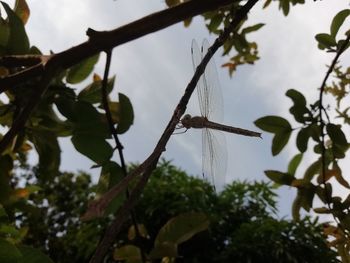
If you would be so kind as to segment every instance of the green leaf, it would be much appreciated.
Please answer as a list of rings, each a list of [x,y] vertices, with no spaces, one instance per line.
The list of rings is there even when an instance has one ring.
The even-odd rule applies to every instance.
[[[254,122],[256,126],[265,131],[273,133],[278,133],[282,131],[290,131],[293,129],[292,128],[288,121],[285,119],[281,117],[277,116],[266,116],[259,119]]]
[[[6,221],[8,220],[8,216],[6,211],[2,205],[0,203],[0,220],[1,222]]]
[[[166,244],[169,243],[177,245],[186,241],[193,237],[194,235],[207,229],[209,225],[209,221],[206,215],[202,213],[191,212],[189,213],[182,214],[171,219],[162,227],[157,236],[155,240],[155,245],[158,246],[162,244]]]
[[[247,27],[242,30],[242,34],[245,34],[256,31],[263,27],[266,24],[262,23],[258,23],[258,24],[248,27]]]
[[[40,251],[41,250],[28,246],[22,245],[18,247],[23,256],[18,262],[19,263],[54,263],[51,259]]]
[[[343,52],[350,47],[350,43],[348,41],[347,43],[344,48],[343,46],[346,41],[345,39],[341,39],[343,40],[339,40],[337,44],[337,48],[338,52],[341,48],[343,48]]]
[[[4,156],[0,156],[0,168],[1,166],[0,173],[0,190],[1,188],[0,195],[0,203],[7,202],[8,202],[9,195],[10,195],[13,190],[11,186],[10,185],[11,172],[13,168],[14,164],[13,163],[13,159],[9,156],[11,155],[2,155]]]
[[[334,162],[333,165],[333,170],[335,171],[334,175],[335,179],[339,182],[338,183],[345,187],[349,189],[350,187],[349,183],[345,179],[342,174],[342,171],[340,167],[337,162]]]
[[[313,203],[313,201],[315,194],[315,189],[312,187],[308,187],[310,188],[298,188],[298,192],[297,195],[300,195],[301,200],[301,207],[305,209],[305,210],[309,212],[312,207]]]
[[[90,75],[93,70],[94,66],[97,62],[99,58],[99,54],[97,54],[84,60],[78,64],[74,66],[69,69],[66,78],[67,83],[76,84],[83,81],[84,80]]]
[[[266,0],[263,6],[263,9],[267,8],[270,4],[271,4],[272,0]]]
[[[0,233],[2,234],[6,234],[6,236],[19,236],[19,231],[16,227],[11,225],[7,225],[1,224],[0,227]]]
[[[280,132],[275,134],[275,135],[272,141],[272,152],[273,156],[275,156],[280,153],[285,146],[288,142],[291,134],[291,130],[287,130]]]
[[[140,248],[137,247],[133,245],[126,245],[115,249],[113,253],[113,259],[117,261],[124,261],[128,263],[142,263],[141,251]]]
[[[171,7],[179,4],[182,2],[179,0],[165,0],[165,4],[166,3],[168,7]]]
[[[336,41],[334,37],[330,35],[325,33],[321,33],[316,35],[315,38],[319,43],[322,47],[327,48],[335,47],[337,45]]]
[[[294,220],[299,221],[300,219],[300,212],[302,200],[302,197],[299,195],[297,195],[294,200],[292,206],[292,216]]]
[[[109,143],[104,140],[103,138],[95,136],[78,135],[74,135],[71,139],[73,144],[77,151],[78,151],[93,161],[98,164],[102,164],[106,162],[112,157],[113,151],[113,150]]]
[[[22,21],[5,2],[1,2],[8,16],[9,22],[9,27],[10,29],[9,36],[7,44],[8,53],[11,54],[17,54],[15,55],[26,54],[29,50],[29,41]]]
[[[106,123],[101,120],[93,120],[90,122],[87,121],[83,122],[77,122],[73,124],[73,135],[80,136],[80,135],[85,136],[97,137],[105,139],[111,138],[111,135]]]
[[[305,123],[305,118],[307,118],[307,113],[308,115],[309,111],[306,106],[306,100],[303,94],[296,90],[292,89],[291,89],[286,92],[286,96],[290,97],[292,100],[294,105],[290,108],[290,113],[294,116],[295,120],[301,123]]]
[[[145,226],[146,225],[141,224],[137,224],[137,232],[135,225],[130,226],[128,232],[128,240],[131,241],[136,239],[137,237],[138,239],[138,234],[140,237],[147,238],[145,239],[149,238],[149,235],[147,230]]]
[[[117,163],[113,162],[108,162],[102,166],[101,174],[99,180],[97,188],[97,198],[100,194],[101,195],[114,186],[119,183],[122,178],[124,177],[123,170]],[[120,194],[110,202],[107,208],[106,207],[105,215],[112,214],[114,214],[125,200],[125,194]]]
[[[73,99],[63,98],[65,97],[60,97],[55,100],[55,103],[59,112],[65,117],[69,120],[75,122],[73,121],[77,121],[78,117],[75,112],[75,103],[76,103]]]
[[[334,144],[337,144],[341,146],[347,147],[348,144],[346,139],[345,135],[341,129],[341,126],[330,123],[328,123],[326,127],[327,133],[331,139]]]
[[[319,185],[315,187],[317,188],[316,189],[315,191],[320,200],[324,203],[328,203],[327,202],[326,194],[323,187]]]
[[[15,9],[14,10],[17,15],[22,21],[24,25],[27,23],[30,13],[29,7],[28,6],[25,0],[16,0],[15,7]]]
[[[289,12],[289,0],[281,0],[280,3],[280,9],[281,7],[284,15],[287,16]]]
[[[83,101],[75,101],[71,99],[64,98],[60,98],[55,102],[60,113],[66,117],[71,123],[74,135],[95,136],[103,138],[110,138],[111,136],[108,126],[103,114],[99,113],[95,107],[91,104],[87,102]]]
[[[79,101],[78,101],[74,103],[73,109],[75,116],[76,122],[80,123],[95,122],[101,121],[101,116],[102,116],[93,105],[87,102]]]
[[[284,173],[279,171],[273,170],[266,170],[264,172],[267,177],[274,182],[281,185],[291,185],[293,181],[295,178],[294,176],[288,173]]]
[[[347,230],[349,230],[350,228],[350,217],[348,214],[346,215],[340,219],[340,222],[341,226]],[[341,212],[340,210],[339,212]]]
[[[101,102],[102,94],[102,80],[98,79],[95,79],[95,80],[81,91],[78,95],[78,100],[84,101],[88,102],[92,104]],[[114,77],[108,79],[107,86],[107,91],[108,95],[112,90],[114,85],[115,80],[115,76],[112,76]]]
[[[133,108],[131,103],[128,97],[121,93],[119,93],[120,114],[120,119],[118,123],[117,130],[117,132],[118,134],[122,134],[126,132],[130,127],[133,123],[134,117]]]
[[[38,112],[36,116],[32,116],[39,119],[38,125],[34,126],[36,130],[45,131],[51,132],[57,136],[70,136],[72,132],[72,126],[70,122],[68,121],[63,121],[59,118],[54,110],[51,106],[46,104],[44,106],[42,103],[42,107],[38,107]]]
[[[350,10],[348,8],[337,13],[337,15],[333,18],[330,29],[331,35],[334,39],[335,38],[339,30],[339,29],[345,20],[350,14]]]
[[[337,144],[333,144],[335,145],[332,145],[332,150],[331,148],[332,152],[333,158],[340,159],[341,159],[345,158],[346,154],[346,152],[348,148],[347,146],[342,146]]]
[[[175,258],[179,256],[178,253],[177,245],[173,243],[169,242],[164,243],[155,245],[155,247],[151,250],[150,254],[150,258],[152,259],[171,258]]]
[[[306,128],[302,128],[298,133],[296,140],[296,145],[299,151],[303,153],[304,152],[307,150],[307,147],[310,136],[309,133],[309,129],[307,126]]]
[[[321,127],[316,123],[312,123],[314,124],[311,124],[308,128],[310,136],[312,137],[315,142],[320,142],[321,132]]]
[[[0,238],[0,262],[3,263],[18,263],[21,258],[22,258],[22,254],[21,253],[16,246],[9,242],[4,239]]]
[[[315,175],[319,174],[321,167],[321,161],[319,160],[317,160],[308,167],[305,172],[303,178],[308,181],[311,181]]]
[[[224,18],[222,14],[217,13],[214,17],[211,18],[210,22],[207,26],[209,30],[209,31],[213,32],[213,31],[217,30],[223,20],[223,18]]]
[[[348,209],[350,206],[350,193],[344,201],[343,200],[343,205],[344,209]]]
[[[33,143],[38,153],[39,157],[39,170],[41,175],[46,176],[50,176],[52,177],[58,174],[60,163],[60,156],[61,152],[56,135],[53,132],[41,130],[32,130],[31,134],[30,139]]]
[[[294,176],[297,168],[298,168],[299,165],[302,159],[303,155],[302,153],[298,154],[297,154],[293,157],[288,166],[288,173]]]
[[[4,50],[5,51],[8,41],[10,33],[10,28],[8,23],[0,17],[0,48]],[[1,49],[0,51],[1,53]],[[3,53],[5,53],[4,51]]]

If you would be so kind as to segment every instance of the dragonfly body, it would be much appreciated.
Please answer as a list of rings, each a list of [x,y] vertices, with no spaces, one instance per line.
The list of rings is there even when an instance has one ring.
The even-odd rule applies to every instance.
[[[210,121],[205,117],[203,116],[196,116],[192,117],[191,115],[187,114],[182,118],[181,122],[184,127],[188,129],[190,128],[194,128],[199,129],[206,128],[223,131],[240,135],[246,136],[257,137],[261,137],[261,133],[256,132],[240,128],[230,126]]]
[[[223,97],[221,91],[214,60],[212,58],[208,63],[206,68],[203,74],[200,78],[197,84],[197,92],[201,116],[193,117],[187,113],[180,121],[180,127],[202,129],[202,167],[203,175],[217,190],[222,189],[225,183],[225,179],[227,163],[227,150],[225,137],[222,131],[246,136],[257,137],[261,137],[261,134],[256,132],[220,124],[223,120]],[[208,41],[204,40],[200,49],[194,40],[191,48],[193,68],[196,69],[201,62],[206,53],[210,52]],[[218,122],[211,122],[213,120]]]

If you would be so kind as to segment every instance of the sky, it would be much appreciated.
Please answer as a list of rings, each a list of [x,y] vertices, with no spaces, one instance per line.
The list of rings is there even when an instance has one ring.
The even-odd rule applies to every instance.
[[[273,1],[269,8],[262,10],[263,1],[259,2],[250,13],[247,25],[262,23],[266,24],[260,31],[250,34],[249,39],[257,42],[261,59],[253,66],[249,65],[240,67],[231,79],[228,75],[227,70],[220,67],[227,59],[221,57],[222,49],[214,56],[218,71],[224,99],[225,123],[234,126],[253,130],[257,130],[253,123],[257,119],[266,115],[279,115],[290,119],[288,112],[291,102],[284,94],[287,90],[292,88],[302,91],[311,102],[317,97],[319,87],[326,71],[326,64],[329,64],[333,56],[317,49],[317,44],[314,37],[317,33],[328,32],[331,20],[338,11],[349,7],[349,2],[342,0],[325,0],[321,1],[309,1],[305,4],[291,8],[289,16],[285,17]],[[200,42],[206,37],[211,44],[216,38],[209,34],[201,17],[196,17],[188,29],[180,23],[118,47],[113,50],[113,58],[110,74],[116,74],[116,84],[111,96],[116,101],[118,91],[126,94],[133,104],[135,115],[134,124],[128,132],[120,137],[125,149],[125,159],[129,162],[141,162],[150,154],[169,120],[193,73],[190,50],[192,38]],[[96,30],[110,30],[152,13],[166,8],[164,1],[156,0],[116,0],[95,1],[91,0],[67,0],[51,1],[27,0],[32,13],[26,28],[32,45],[36,45],[44,53],[62,51],[87,40],[85,32],[90,27]],[[266,180],[263,171],[270,169],[285,171],[289,161],[297,152],[292,142],[277,158],[271,155],[271,135],[263,133],[263,140],[226,134],[228,154],[227,182],[237,179],[244,180]],[[197,130],[190,130],[183,134],[173,135],[163,156],[192,175],[201,175],[201,132]],[[60,140],[62,151],[61,170],[72,171],[82,170],[91,172],[96,178],[99,172],[97,169],[90,170],[92,162],[75,151],[69,139]],[[279,207],[281,216],[290,216],[290,207],[295,194],[294,190],[283,187],[278,192],[280,196]],[[200,114],[195,93],[188,106],[188,113],[195,115]],[[93,72],[103,75],[104,56],[101,57]],[[300,168],[301,170],[309,165],[313,156],[307,156]],[[84,84],[75,86],[79,89],[91,81],[91,76]],[[36,162],[36,156],[32,155],[31,160]],[[15,1],[5,1],[12,5]]]

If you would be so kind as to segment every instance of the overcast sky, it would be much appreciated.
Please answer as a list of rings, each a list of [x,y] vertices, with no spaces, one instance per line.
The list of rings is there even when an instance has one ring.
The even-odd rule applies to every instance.
[[[314,37],[318,33],[328,31],[331,20],[337,12],[348,7],[348,1],[340,0],[324,0],[293,7],[288,17],[284,17],[275,2],[267,9],[262,10],[262,1],[251,11],[247,25],[258,23],[266,23],[265,27],[249,36],[250,40],[258,42],[261,59],[253,66],[242,66],[230,79],[226,70],[219,67],[226,61],[220,57],[221,51],[215,56],[225,103],[225,123],[242,128],[257,129],[252,122],[265,115],[281,115],[289,119],[288,110],[291,105],[290,100],[283,95],[290,88],[298,89],[308,96],[311,102],[317,95],[317,89],[320,85],[326,71],[325,65],[331,61],[333,55],[328,55],[318,49]],[[135,121],[129,132],[121,136],[121,140],[125,147],[125,157],[128,162],[141,162],[150,154],[171,116],[176,105],[193,73],[191,61],[190,48],[192,39],[197,39],[199,43],[205,37],[211,42],[216,38],[208,33],[201,17],[197,17],[187,29],[180,23],[114,49],[111,73],[117,76],[115,88],[111,97],[116,100],[118,91],[126,94],[134,105]],[[59,52],[87,40],[85,33],[88,27],[98,30],[107,30],[115,28],[151,13],[165,8],[165,1],[155,0],[119,0],[115,1],[71,0],[50,1],[28,0],[31,11],[31,16],[27,25],[27,32],[32,44],[40,48],[43,53]],[[259,180],[264,179],[263,171],[267,169],[286,170],[288,160],[297,152],[292,144],[278,157],[271,157],[271,136],[263,133],[263,140],[232,135],[226,135],[228,154],[227,182],[236,179]],[[190,130],[184,134],[173,135],[163,156],[195,176],[201,173],[201,132]],[[60,143],[63,151],[61,169],[70,171],[83,170],[88,171],[92,163],[86,158],[75,152],[68,138]],[[279,191],[281,195],[280,208],[281,215],[289,215],[293,192],[284,187]],[[197,98],[192,96],[188,109],[189,114],[199,114]],[[104,59],[103,55],[94,71],[102,76]],[[306,159],[303,164],[305,168],[309,164]],[[98,175],[98,169],[91,172]],[[15,1],[5,1],[11,4]]]

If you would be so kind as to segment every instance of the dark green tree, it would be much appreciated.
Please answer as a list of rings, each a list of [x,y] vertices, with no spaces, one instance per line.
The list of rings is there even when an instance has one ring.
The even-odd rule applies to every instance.
[[[234,182],[218,195],[207,182],[191,177],[168,162],[162,161],[153,174],[135,209],[141,233],[138,237],[130,219],[115,243],[116,249],[111,248],[110,257],[129,259],[136,254],[123,255],[126,245],[141,248],[146,255],[152,255],[150,251],[155,250],[155,241],[161,229],[170,220],[187,213],[197,213],[205,215],[208,220],[209,225],[185,241],[178,244],[176,262],[328,262],[336,262],[335,253],[328,248],[321,232],[321,227],[316,221],[306,218],[298,222],[277,218],[276,197],[269,184],[263,183]],[[97,187],[91,183],[89,175],[82,173],[63,173],[54,180],[37,182],[40,189],[37,194],[29,195],[26,212],[16,214],[19,226],[27,227],[28,232],[23,241],[26,244],[39,247],[56,262],[67,262],[67,257],[72,262],[87,262],[94,250],[101,235],[112,218],[83,222],[79,219],[87,207],[87,200],[92,199]],[[28,181],[37,180],[37,171],[25,173]],[[173,225],[175,232],[181,232],[182,225]],[[162,257],[166,256],[168,252],[163,250]],[[139,257],[137,262],[143,262]]]

